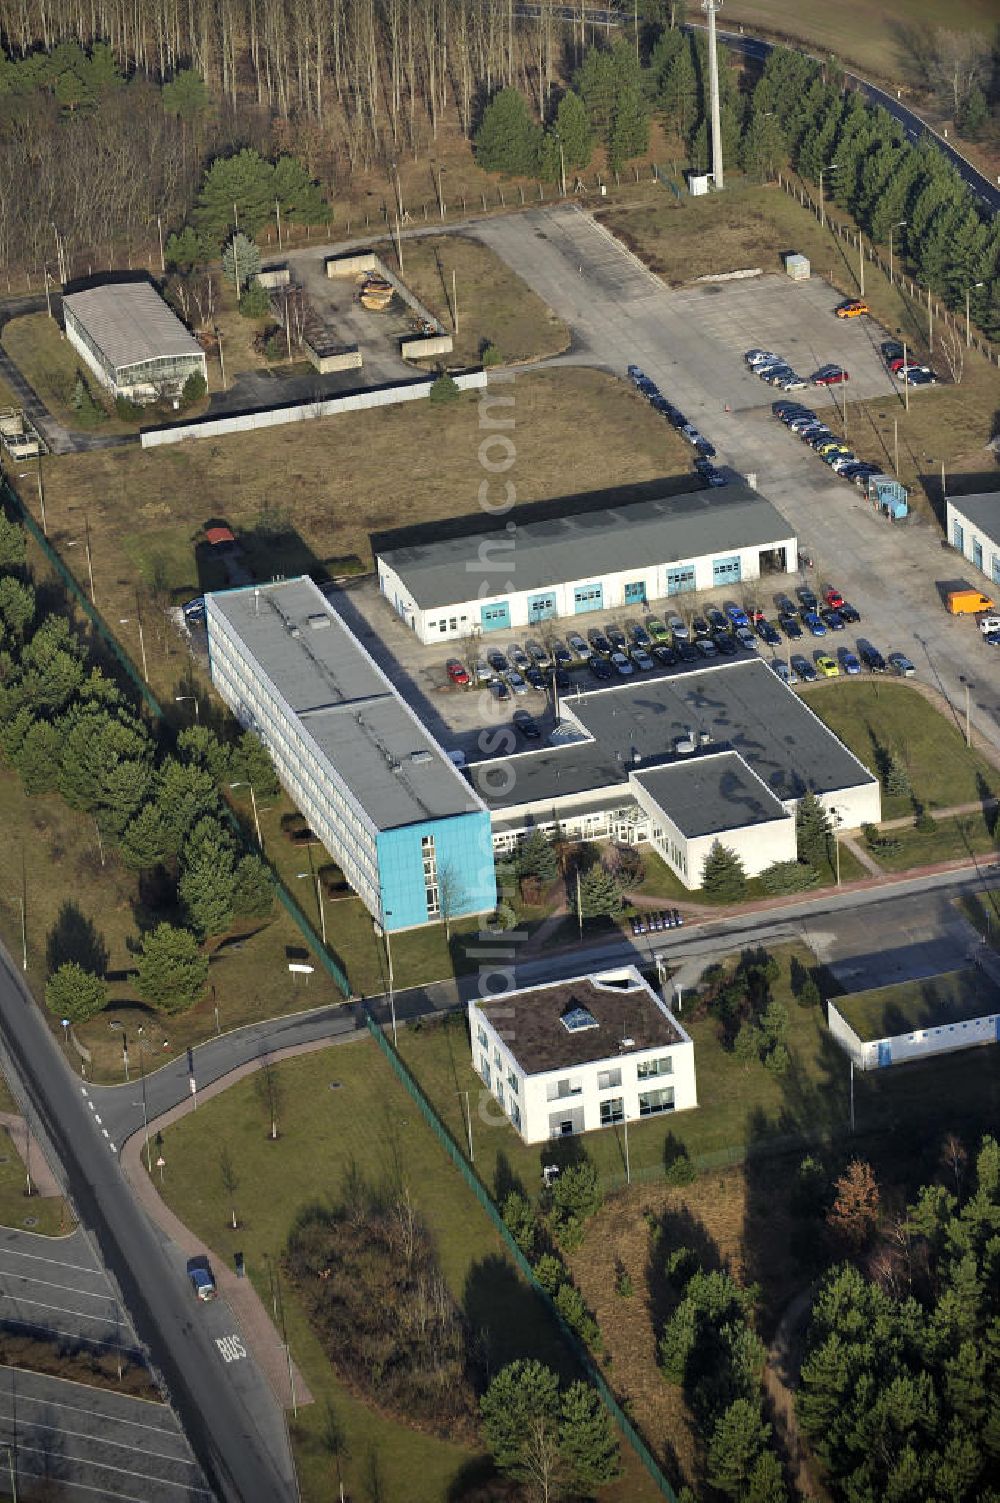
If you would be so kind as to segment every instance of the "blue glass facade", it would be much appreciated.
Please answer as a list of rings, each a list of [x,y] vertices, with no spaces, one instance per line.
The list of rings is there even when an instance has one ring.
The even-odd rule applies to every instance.
[[[377,839],[379,877],[386,928],[393,932],[440,920],[447,914],[450,919],[494,910],[497,898],[490,815],[484,810],[379,832]],[[438,912],[429,911],[428,890],[432,882],[437,890]],[[434,879],[427,877],[428,838],[433,842]]]

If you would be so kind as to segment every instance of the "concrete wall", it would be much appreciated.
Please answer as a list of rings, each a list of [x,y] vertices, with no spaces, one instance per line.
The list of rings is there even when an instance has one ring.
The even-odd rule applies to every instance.
[[[289,286],[291,279],[290,269],[287,265],[263,268],[258,275],[257,280],[265,289],[272,290]]]
[[[951,1023],[876,1040],[862,1041],[831,1000],[828,1004],[828,1025],[834,1038],[862,1071],[866,1071],[979,1046],[1000,1043],[1000,1013],[989,1014],[980,1018]]]
[[[400,350],[403,359],[412,360],[427,358],[442,354],[450,354],[453,350],[453,336],[449,334],[439,334],[425,337],[418,337],[405,340],[401,343]]]
[[[238,432],[246,432],[350,412],[423,399],[428,396],[434,377],[386,388],[363,390],[336,397],[283,408],[268,409],[226,417],[145,430],[140,435],[142,448],[148,448],[181,442],[193,438],[219,437]],[[486,371],[476,371],[454,377],[461,390],[485,388],[487,382]]]
[[[438,335],[445,335],[445,330],[439,319],[417,299],[403,279],[391,270],[376,252],[362,252],[355,255],[326,258],[326,272],[328,278],[356,275],[375,271],[392,285],[400,299],[413,311],[422,322],[432,327]],[[407,357],[404,349],[404,358],[420,358],[420,355]],[[425,351],[429,354],[436,351]]]
[[[325,354],[315,350],[308,340],[303,339],[303,348],[309,361],[319,373],[326,374],[342,370],[361,368],[363,362],[359,346],[354,346],[340,349],[335,352]]]
[[[382,262],[374,251],[365,251],[349,255],[327,257],[325,263],[327,278],[353,276],[382,269]]]

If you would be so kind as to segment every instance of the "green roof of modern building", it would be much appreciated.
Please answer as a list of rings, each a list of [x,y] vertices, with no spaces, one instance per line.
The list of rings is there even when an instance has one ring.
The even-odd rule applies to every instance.
[[[770,501],[740,482],[721,487],[580,512],[565,517],[520,523],[511,532],[506,528],[382,551],[378,557],[404,582],[420,610],[459,604],[474,597],[475,567],[486,557],[513,581],[520,592],[662,564],[683,562],[751,547],[772,547],[794,537],[794,529]]]

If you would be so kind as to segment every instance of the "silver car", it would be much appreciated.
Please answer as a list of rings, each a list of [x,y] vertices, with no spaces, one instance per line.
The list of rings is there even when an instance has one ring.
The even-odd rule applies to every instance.
[[[904,654],[900,652],[889,653],[888,662],[893,671],[900,676],[911,677],[915,675],[915,667],[910,659]]]
[[[621,652],[615,652],[611,654],[610,662],[620,676],[629,676],[633,674],[634,670],[632,662]]]
[[[683,619],[676,615],[671,615],[666,618],[666,624],[676,641],[688,641],[690,634],[688,628]]]
[[[577,632],[569,632],[566,638],[569,647],[580,661],[586,661],[590,658],[592,651],[588,643]]]

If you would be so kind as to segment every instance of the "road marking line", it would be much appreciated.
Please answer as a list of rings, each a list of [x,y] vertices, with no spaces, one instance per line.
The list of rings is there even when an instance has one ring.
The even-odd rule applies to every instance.
[[[96,1108],[94,1102],[88,1098],[88,1105],[91,1111],[96,1113]]]
[[[102,1119],[100,1115],[95,1112],[95,1121],[98,1125],[102,1125]]]
[[[189,1498],[193,1492],[210,1499],[214,1496],[204,1488],[193,1488],[190,1483],[176,1482],[166,1477],[154,1477],[127,1469],[107,1465],[103,1463],[81,1459],[81,1464],[99,1470],[105,1470],[136,1478],[146,1483],[151,1482],[160,1487],[170,1487],[184,1490],[185,1496]],[[60,1476],[59,1482],[62,1487],[70,1486],[92,1492],[99,1492],[103,1497],[118,1499],[123,1503],[149,1503],[149,1494],[140,1497],[120,1492],[109,1492],[107,1486],[101,1487],[76,1481]],[[27,1445],[18,1439],[16,1450],[19,1455],[23,1452],[36,1453],[46,1458],[47,1464],[51,1465],[51,1450]],[[62,1458],[65,1461],[77,1458]]]
[[[42,1279],[26,1274],[5,1274],[0,1271],[0,1294],[6,1294],[8,1298],[17,1299],[18,1295],[12,1291],[4,1288],[3,1279],[19,1279],[31,1285],[62,1290],[66,1292],[77,1294],[81,1297],[116,1302],[117,1298],[114,1294],[108,1294],[78,1289],[75,1285],[65,1285],[52,1280]]]
[[[64,1307],[55,1306],[43,1301],[35,1300],[16,1294],[6,1293],[6,1298],[16,1305],[25,1305],[53,1311],[53,1312],[75,1317],[81,1320],[90,1321],[106,1320],[108,1318],[97,1314],[91,1314]]]
[[[65,1403],[45,1397],[35,1397],[27,1395],[19,1389],[17,1393],[18,1415],[20,1419],[23,1405],[32,1403],[43,1405],[47,1410],[60,1409],[83,1413],[92,1417],[96,1414],[106,1420],[113,1421],[117,1425],[125,1425],[163,1435],[174,1435],[190,1447],[182,1430],[175,1426],[152,1425],[136,1420],[132,1420],[107,1410],[96,1410],[90,1406]],[[128,1403],[139,1403],[146,1404],[150,1401],[132,1399],[110,1390],[102,1390],[104,1394],[114,1400],[122,1400]],[[164,1405],[165,1414],[172,1418],[172,1412]],[[24,1374],[20,1373],[18,1378],[23,1378]]]
[[[42,1261],[55,1267],[68,1268],[106,1278],[105,1271],[101,1268],[90,1265],[79,1265],[60,1260],[45,1257],[39,1254],[26,1252],[19,1249],[0,1245],[0,1256],[6,1255],[27,1258],[36,1261]]]
[[[45,1329],[47,1335],[72,1339],[94,1347],[110,1350],[115,1348],[116,1344],[98,1337],[88,1336],[79,1330],[73,1331],[53,1327]],[[5,1315],[4,1320],[11,1325],[18,1325],[32,1329],[37,1329],[37,1322],[22,1319],[12,1315]],[[145,1361],[145,1355],[136,1347],[127,1346],[119,1348],[125,1353]]]
[[[109,1134],[106,1128],[102,1127],[102,1133],[106,1140],[109,1138]]]
[[[157,1459],[197,1467],[199,1463],[191,1456],[178,1456],[147,1449],[145,1443],[132,1444],[115,1440],[103,1434],[98,1434],[92,1431],[78,1431],[47,1423],[40,1420],[34,1421],[28,1420],[25,1425],[29,1433],[37,1434],[44,1431],[69,1437],[80,1438],[107,1447],[113,1447]],[[14,1422],[14,1416],[0,1413],[0,1420]],[[17,1417],[17,1422],[19,1429],[25,1422],[19,1410]],[[99,1419],[113,1418],[99,1413],[95,1416]],[[183,1435],[178,1433],[177,1440],[184,1441]],[[86,1458],[67,1458],[69,1459],[84,1460]]]

